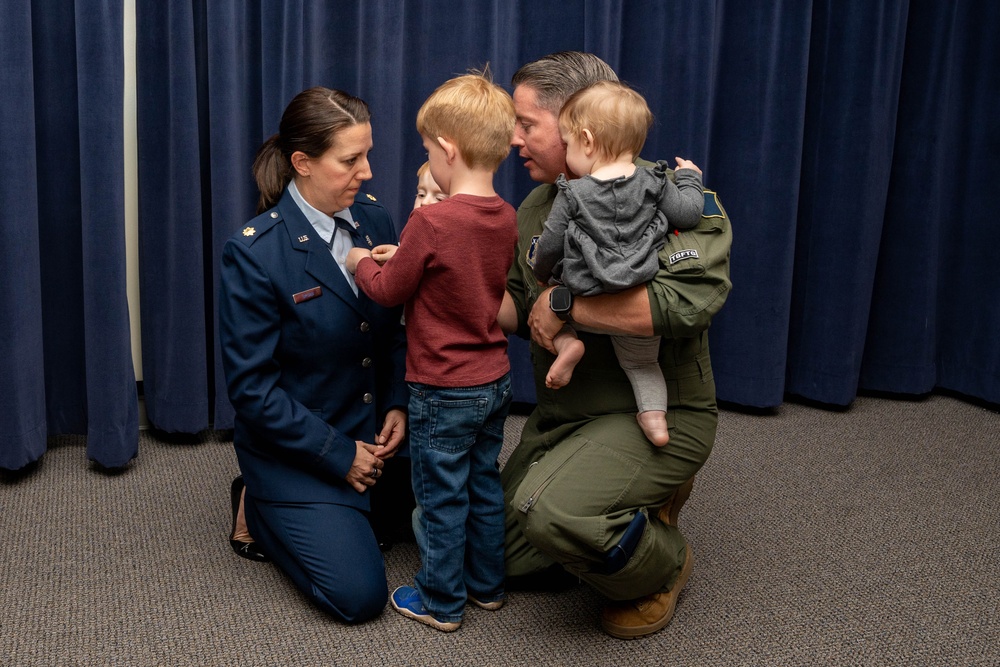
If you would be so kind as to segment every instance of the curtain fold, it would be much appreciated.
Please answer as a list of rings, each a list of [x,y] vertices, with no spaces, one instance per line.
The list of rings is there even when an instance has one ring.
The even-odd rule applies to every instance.
[[[79,93],[79,161],[82,266],[83,332],[85,347],[87,449],[89,458],[106,467],[121,467],[138,453],[138,402],[131,351],[131,339],[126,289],[124,163],[124,80],[123,9],[121,0],[92,1],[78,3],[75,8],[76,76]],[[108,30],[107,26],[118,26],[118,30]]]
[[[208,84],[200,74],[204,66],[198,35],[204,30],[202,3],[137,3],[136,24],[139,223],[138,227],[142,334],[143,388],[147,417],[152,425],[167,432],[197,433],[209,426],[209,332],[205,317],[212,305],[205,284],[206,249],[203,232],[208,211],[204,205],[211,193],[203,190],[208,180],[206,161],[208,131],[198,89]]]
[[[912,3],[908,24],[894,154],[873,300],[883,307],[873,310],[869,323],[861,380],[862,387],[888,392],[925,393],[937,386],[996,403],[1000,397],[1000,298],[1000,270],[995,259],[1000,240],[1000,229],[993,223],[991,195],[997,183],[1000,146],[1000,69],[996,66],[1000,45],[1000,7],[994,3],[935,3],[924,1]]]
[[[0,414],[0,467],[16,470],[43,456],[49,435],[87,434],[87,457],[105,468],[121,468],[138,453],[138,405],[131,353],[125,277],[123,119],[123,12],[120,0],[102,2],[53,4],[41,2],[7,3],[1,8],[4,100],[0,133],[4,132],[2,203],[8,214],[2,223],[5,244],[4,276],[12,287],[0,302],[0,328],[4,345],[0,368],[0,386],[6,407]]]
[[[4,148],[4,159],[0,161],[0,203],[7,214],[0,226],[0,247],[7,249],[2,255],[2,276],[7,285],[19,285],[19,289],[0,289],[0,339],[3,345],[0,361],[0,400],[6,408],[0,414],[0,468],[16,470],[40,458],[46,449],[47,428],[44,374],[38,370],[44,368],[43,319],[39,305],[42,301],[38,216],[38,188],[35,178],[37,170],[31,16],[29,3],[25,2],[0,9],[5,32],[24,36],[20,39],[0,39],[0,88],[6,92],[5,104],[0,104],[0,143]]]

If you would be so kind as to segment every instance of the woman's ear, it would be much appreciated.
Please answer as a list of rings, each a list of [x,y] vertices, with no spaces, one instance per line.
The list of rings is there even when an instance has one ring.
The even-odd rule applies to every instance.
[[[438,137],[436,139],[438,143],[444,151],[446,155],[446,162],[450,165],[454,160],[457,153],[457,146],[446,138]]]
[[[310,175],[311,169],[309,158],[303,151],[294,151],[290,157],[290,161],[293,168],[297,174],[303,177],[307,177]]]

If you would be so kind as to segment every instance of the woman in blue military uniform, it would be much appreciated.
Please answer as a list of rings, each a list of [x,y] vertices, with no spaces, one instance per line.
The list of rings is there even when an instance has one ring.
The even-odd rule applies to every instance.
[[[386,603],[387,589],[382,554],[366,515],[371,487],[378,483],[386,462],[402,446],[406,432],[405,341],[399,310],[380,307],[358,291],[342,264],[349,248],[399,242],[387,210],[359,189],[372,176],[368,160],[373,140],[367,104],[341,91],[313,87],[297,95],[285,109],[278,132],[260,147],[253,168],[260,192],[259,215],[238,230],[223,248],[219,312],[221,348],[229,395],[236,412],[234,442],[242,476],[233,483],[233,546],[242,557],[274,561],[306,596],[344,622],[359,622],[379,614]]]

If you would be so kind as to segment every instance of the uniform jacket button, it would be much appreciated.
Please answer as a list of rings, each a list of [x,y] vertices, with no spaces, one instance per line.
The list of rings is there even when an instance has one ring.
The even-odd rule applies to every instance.
[[[371,404],[374,399],[373,394],[371,393],[366,392],[363,396],[363,402],[366,404]]]
[[[370,329],[370,324],[367,322],[362,322],[360,326],[360,330],[363,332],[367,333]]]
[[[370,368],[373,362],[371,358],[367,357],[363,359],[362,364],[363,368]]]

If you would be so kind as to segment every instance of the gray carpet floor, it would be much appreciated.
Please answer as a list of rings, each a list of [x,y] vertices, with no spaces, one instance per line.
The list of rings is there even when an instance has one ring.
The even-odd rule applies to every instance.
[[[652,637],[625,642],[605,636],[599,628],[600,597],[582,585],[557,593],[514,592],[499,612],[469,608],[461,631],[447,635],[406,619],[389,609],[372,622],[349,628],[315,610],[274,567],[236,558],[225,539],[229,527],[228,486],[237,469],[231,443],[209,432],[195,444],[172,444],[144,431],[138,458],[118,475],[101,472],[87,463],[82,437],[55,437],[40,464],[28,473],[0,475],[0,665],[728,665],[1000,665],[1000,515],[997,511],[1000,443],[1000,414],[991,409],[936,394],[915,402],[863,396],[843,413],[790,403],[767,415],[723,410],[716,446],[681,517],[681,526],[695,553],[694,570],[670,625]],[[390,588],[409,582],[419,563],[414,545],[397,543],[385,556]],[[507,453],[524,421],[514,415],[508,421]]]

